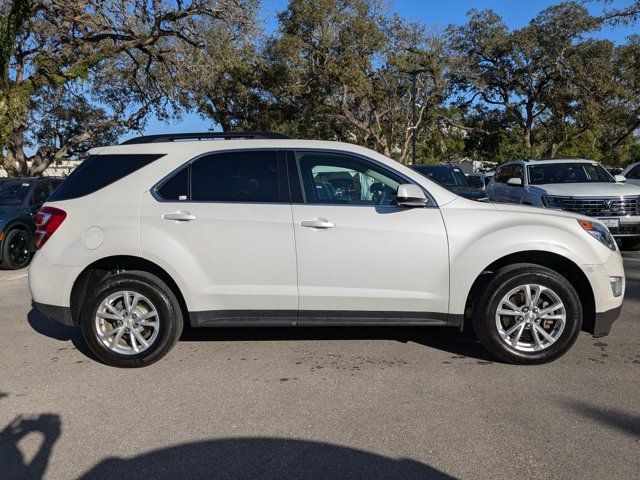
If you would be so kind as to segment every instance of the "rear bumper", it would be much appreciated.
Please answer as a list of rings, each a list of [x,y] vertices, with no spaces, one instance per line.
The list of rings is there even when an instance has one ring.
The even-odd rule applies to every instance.
[[[70,307],[63,307],[52,305],[35,302],[32,302],[37,309],[39,311],[48,318],[58,322],[64,325],[70,326],[74,326],[75,324],[73,320]]]

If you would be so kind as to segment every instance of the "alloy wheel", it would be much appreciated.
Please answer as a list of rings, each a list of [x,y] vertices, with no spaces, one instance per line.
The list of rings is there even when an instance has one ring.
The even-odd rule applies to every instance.
[[[95,328],[98,341],[111,350],[117,353],[127,355],[133,355],[141,353],[150,348],[157,339],[160,325],[160,319],[156,308],[148,298],[136,291],[118,291],[107,296],[99,305],[95,317]]]
[[[496,326],[499,334],[503,341],[516,350],[524,352],[535,352],[547,349],[559,339],[565,327],[566,321],[566,310],[564,304],[558,295],[550,288],[535,284],[525,284],[517,287],[506,293],[500,301],[495,316]]]

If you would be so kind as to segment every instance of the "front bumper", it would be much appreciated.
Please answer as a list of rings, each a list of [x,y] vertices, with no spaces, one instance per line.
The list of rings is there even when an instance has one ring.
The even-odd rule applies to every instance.
[[[63,307],[52,305],[35,302],[33,304],[37,309],[39,311],[48,318],[64,325],[70,326],[74,326],[76,324],[73,320],[70,307]]]
[[[612,235],[616,238],[636,237],[640,237],[640,217],[638,216],[621,217],[603,216],[593,217],[604,223],[605,220],[618,219],[619,223],[619,227],[608,227]]]
[[[598,338],[606,336],[610,333],[611,327],[614,321],[618,319],[622,309],[622,305],[604,312],[596,313],[593,326],[589,326],[585,329],[595,338]]]

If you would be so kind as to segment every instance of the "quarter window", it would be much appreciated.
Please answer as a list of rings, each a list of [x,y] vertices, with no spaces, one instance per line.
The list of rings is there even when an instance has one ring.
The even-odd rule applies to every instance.
[[[389,172],[384,169],[352,156],[329,152],[310,152],[298,151],[296,155],[303,183],[306,203],[358,205],[391,205],[395,203],[397,187],[404,182],[402,178]]]
[[[189,185],[188,187],[189,179],[189,166],[182,168],[179,172],[175,174],[158,188],[158,193],[163,199],[181,201],[188,200]]]

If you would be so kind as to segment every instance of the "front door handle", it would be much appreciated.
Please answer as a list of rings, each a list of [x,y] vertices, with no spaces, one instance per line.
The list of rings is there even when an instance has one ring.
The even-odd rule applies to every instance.
[[[188,212],[174,212],[170,213],[166,213],[162,215],[162,218],[167,220],[184,221],[188,221],[195,220],[196,216]]]
[[[327,229],[335,227],[335,224],[323,218],[313,218],[315,219],[301,221],[301,226],[310,228],[323,229]]]

